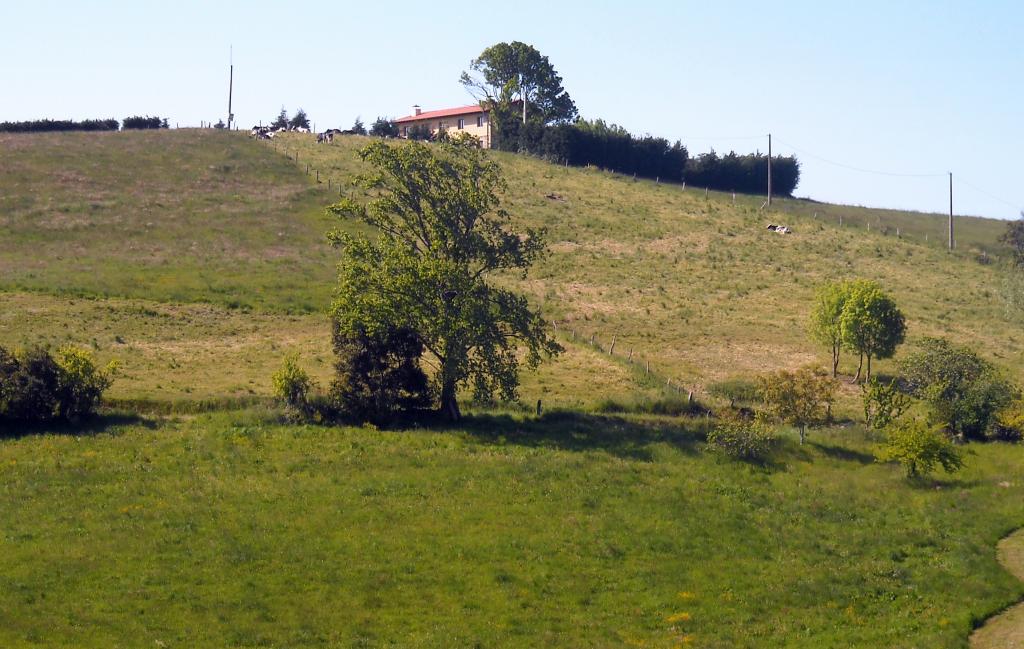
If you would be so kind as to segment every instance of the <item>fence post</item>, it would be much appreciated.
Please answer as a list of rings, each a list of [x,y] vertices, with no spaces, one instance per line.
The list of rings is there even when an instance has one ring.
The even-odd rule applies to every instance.
[[[595,344],[595,340],[596,334],[592,334],[590,341],[590,344],[593,345]]]
[[[633,350],[631,347],[629,350],[628,357],[628,361],[631,362],[632,360],[633,354]]]
[[[319,171],[317,168],[316,173],[316,182],[319,183],[320,181],[319,175]]]
[[[646,367],[645,374],[649,374],[650,372],[650,360],[646,361]]]
[[[614,349],[616,340],[616,336],[614,334],[609,349],[609,355],[613,355],[614,353]]]

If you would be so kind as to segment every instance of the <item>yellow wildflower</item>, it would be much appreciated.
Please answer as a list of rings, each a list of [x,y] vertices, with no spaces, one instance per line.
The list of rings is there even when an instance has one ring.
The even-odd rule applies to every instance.
[[[668,617],[667,620],[669,623],[673,623],[689,621],[691,618],[691,614],[688,612],[678,612]]]

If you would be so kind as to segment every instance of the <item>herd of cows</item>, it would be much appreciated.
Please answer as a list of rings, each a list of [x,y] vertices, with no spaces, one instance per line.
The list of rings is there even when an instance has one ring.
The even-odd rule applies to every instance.
[[[250,135],[259,140],[269,140],[274,138],[278,134],[284,132],[310,133],[312,131],[307,127],[282,127],[260,126],[254,126],[251,130]],[[325,131],[317,134],[317,143],[332,143],[335,135],[351,135],[356,133],[352,130],[329,129]]]

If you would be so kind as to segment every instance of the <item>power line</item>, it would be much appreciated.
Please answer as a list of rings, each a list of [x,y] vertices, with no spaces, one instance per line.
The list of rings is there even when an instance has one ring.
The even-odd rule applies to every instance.
[[[831,160],[814,154],[790,143],[778,140],[781,143],[803,154],[828,164],[864,173],[886,176],[897,177],[932,178],[943,177],[947,175],[946,173],[914,174],[916,173],[901,173],[868,169],[842,163]]]
[[[965,180],[960,176],[958,176],[958,182],[963,184],[992,199],[1002,203],[1014,209],[1021,209],[1021,205],[1013,203],[988,192],[981,188]]]

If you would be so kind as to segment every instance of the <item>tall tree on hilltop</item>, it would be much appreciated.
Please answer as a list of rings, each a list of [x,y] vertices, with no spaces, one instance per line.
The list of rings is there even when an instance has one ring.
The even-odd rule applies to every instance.
[[[336,215],[363,221],[380,233],[372,238],[340,230],[330,233],[330,240],[345,251],[339,266],[339,280],[332,314],[342,336],[365,331],[367,335],[402,328],[413,332],[433,359],[442,415],[454,420],[461,417],[456,395],[460,386],[472,385],[479,400],[489,400],[496,394],[509,401],[517,396],[519,356],[524,352],[527,366],[535,366],[543,355],[555,355],[562,349],[550,335],[546,324],[529,306],[526,298],[494,285],[489,278],[496,272],[512,271],[524,275],[532,263],[544,253],[543,232],[527,229],[523,232],[513,231],[509,214],[500,208],[498,194],[506,187],[498,166],[468,138],[456,136],[435,148],[415,141],[394,147],[378,140],[359,150],[362,159],[374,166],[374,173],[361,182],[374,198],[365,205],[346,198],[328,209]]]
[[[310,128],[310,122],[306,113],[302,108],[299,108],[293,117],[289,121],[289,126],[293,128]]]
[[[275,119],[270,126],[273,128],[287,128],[289,124],[289,117],[287,112],[284,106],[282,106],[281,111]]]
[[[460,81],[474,97],[494,111],[498,121],[519,118],[525,123],[529,120],[540,124],[567,123],[575,119],[578,114],[575,104],[562,85],[562,80],[549,60],[532,46],[518,41],[499,43],[487,48],[470,63],[470,70],[462,73]]]

